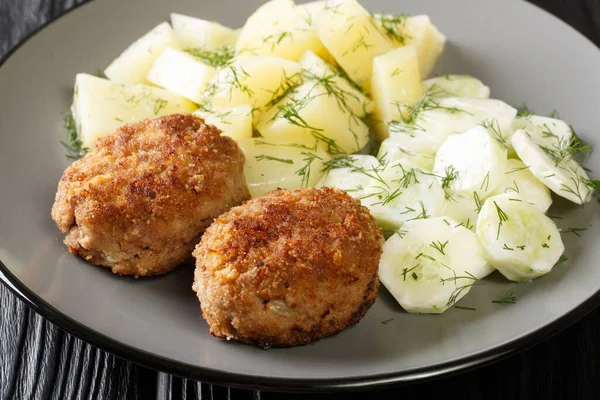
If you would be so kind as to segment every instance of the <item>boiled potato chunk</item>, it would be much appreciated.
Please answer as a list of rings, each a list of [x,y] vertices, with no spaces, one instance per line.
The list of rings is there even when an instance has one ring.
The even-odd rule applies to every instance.
[[[116,59],[104,70],[104,75],[111,80],[119,83],[130,84],[141,83],[148,84],[146,77],[154,62],[162,53],[165,49],[169,47],[177,49],[181,49],[181,45],[170,25],[166,22],[160,24],[132,44]]]
[[[234,58],[230,64],[217,71],[205,95],[207,101],[214,106],[228,106],[248,104],[260,111],[264,111],[267,105],[291,87],[295,86],[300,80],[300,73],[301,69],[298,63],[276,57],[266,56],[239,56]],[[260,114],[255,113],[255,118]]]
[[[306,137],[283,141],[264,138],[254,138],[238,140],[238,144],[245,154],[245,164],[244,169],[245,177],[251,196],[256,197],[261,196],[276,188],[293,189],[304,187],[314,187],[324,174],[323,170],[325,165],[331,158],[325,149],[313,138]]]
[[[118,84],[105,79],[86,74],[77,74],[76,78],[73,108],[73,116],[84,147],[90,148],[98,138],[112,134],[119,127],[125,124],[174,113],[191,113],[197,108],[193,103],[181,96],[166,90],[141,84],[130,85]]]
[[[338,88],[338,91],[344,95],[345,100],[354,113],[362,117],[366,114],[374,111],[375,103],[357,89],[350,84],[347,79],[340,75],[340,71],[336,69],[330,64],[311,51],[307,51],[298,62],[306,74],[331,81],[334,86]]]
[[[193,114],[205,119],[207,124],[212,124],[221,130],[224,135],[231,137],[237,141],[238,140],[252,137],[252,107],[249,105],[240,105],[229,107],[213,107],[209,109],[199,109]]]
[[[355,0],[335,0],[327,2],[319,19],[317,33],[321,41],[352,80],[359,84],[368,91],[370,90],[373,58],[390,51],[395,47],[392,43],[384,34],[367,11]]]
[[[352,153],[361,150],[368,142],[369,134],[367,125],[361,120],[361,116],[348,100],[352,96],[348,93],[343,93],[333,82],[325,83],[321,80],[309,80],[299,86],[288,96],[261,116],[257,129],[265,138],[277,138],[281,140],[295,136],[316,137],[328,145],[328,150],[333,153]]]
[[[306,50],[311,50],[322,55],[326,54],[325,49],[314,30],[300,14],[292,0],[271,0],[257,9],[255,13],[249,17],[241,32],[236,45],[236,54],[269,55],[289,59],[295,61],[299,60]]]
[[[208,50],[213,50],[225,46],[234,46],[237,39],[237,35],[235,31],[216,22],[209,21],[175,13],[171,13],[171,21],[174,32],[184,48],[198,48]]]
[[[296,6],[299,15],[306,21],[308,25],[313,26],[317,26],[319,22],[327,3],[327,0],[320,0],[302,4]]]
[[[373,63],[372,94],[375,104],[376,134],[380,141],[390,136],[388,123],[393,120],[400,121],[408,117],[408,107],[412,106],[422,95],[417,54],[416,49],[412,46],[404,46],[374,58]]]
[[[183,96],[196,103],[202,103],[204,92],[215,73],[215,68],[211,67],[185,52],[171,48],[167,48],[157,59],[148,73],[147,78],[151,83],[169,90]]]
[[[414,46],[417,51],[419,62],[420,75],[422,79],[427,78],[431,72],[437,60],[444,50],[446,38],[433,24],[427,15],[410,16],[406,20],[405,26],[406,38],[405,44]]]

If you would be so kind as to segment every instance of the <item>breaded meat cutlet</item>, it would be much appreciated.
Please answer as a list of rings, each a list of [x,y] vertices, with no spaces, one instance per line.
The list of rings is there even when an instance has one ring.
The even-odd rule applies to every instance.
[[[67,235],[65,241],[70,251],[95,264],[110,268],[115,274],[141,276],[157,275],[169,272],[188,259],[206,227],[210,225],[217,216],[248,199],[249,195],[243,176],[244,155],[232,139],[221,135],[219,130],[202,119],[191,115],[176,114],[122,126],[114,135],[100,138],[89,153],[66,169],[59,183],[51,214],[58,227]]]
[[[204,318],[209,324],[211,333],[217,337],[231,339],[263,347],[283,347],[306,344],[324,337],[332,335],[359,321],[375,301],[379,289],[378,268],[384,240],[383,234],[368,209],[341,190],[330,188],[307,188],[294,190],[275,190],[263,197],[255,198],[219,217],[207,230],[194,252],[196,267],[193,289],[197,292]]]

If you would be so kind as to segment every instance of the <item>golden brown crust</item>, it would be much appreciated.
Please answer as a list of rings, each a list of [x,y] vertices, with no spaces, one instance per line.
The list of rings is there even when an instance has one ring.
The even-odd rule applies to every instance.
[[[142,276],[166,273],[190,257],[191,252],[200,235],[216,216],[249,198],[243,175],[244,156],[234,141],[228,137],[220,135],[220,131],[212,125],[206,125],[203,119],[190,115],[174,114],[126,125],[117,130],[116,134],[99,139],[91,151],[66,169],[60,182],[52,210],[52,217],[63,232],[68,232],[65,242],[72,251],[96,264],[110,267],[117,274]]]
[[[276,190],[261,198],[255,198],[221,216],[207,230],[193,253],[197,260],[194,287],[200,300],[204,317],[209,324],[213,335],[266,347],[290,346],[307,343],[336,333],[360,320],[375,300],[378,290],[378,265],[382,251],[383,235],[367,208],[340,190],[328,188],[318,189],[308,188],[290,191]]]

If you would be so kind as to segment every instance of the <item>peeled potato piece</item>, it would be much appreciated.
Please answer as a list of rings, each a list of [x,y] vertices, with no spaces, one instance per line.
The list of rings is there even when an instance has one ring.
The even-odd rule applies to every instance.
[[[268,56],[237,56],[226,66],[218,70],[210,84],[205,94],[206,101],[214,106],[231,106],[245,104],[249,104],[258,111],[253,116],[256,123],[259,114],[266,109],[267,105],[290,88],[296,85],[301,79],[301,69],[298,63],[280,58]]]
[[[204,92],[215,73],[215,69],[185,52],[171,48],[167,48],[156,60],[147,75],[147,80],[157,86],[162,87],[187,98],[196,103],[201,103],[204,96]]]
[[[184,49],[197,48],[207,50],[211,50],[227,46],[234,46],[236,42],[238,34],[233,30],[218,23],[175,13],[171,13],[171,21],[174,32]]]
[[[412,16],[407,18],[405,27],[406,39],[405,45],[413,45],[417,51],[419,62],[419,67],[421,78],[424,79],[429,76],[437,60],[442,53],[444,49],[446,41],[446,37],[440,32],[427,15]]]
[[[293,189],[304,187],[314,187],[322,176],[325,164],[332,158],[323,147],[313,138],[298,137],[290,140],[277,140],[262,138],[254,138],[237,140],[238,144],[245,154],[245,163],[244,172],[247,185],[252,197],[259,197],[276,188]]]
[[[372,85],[371,92],[376,105],[375,109],[376,129],[377,137],[382,140],[389,136],[389,129],[388,122],[393,121],[401,121],[408,117],[408,107],[412,106],[422,95],[417,54],[414,46],[404,46],[374,58],[373,65]]]
[[[245,54],[271,56],[275,56],[297,61],[308,49],[323,56],[327,56],[327,52],[310,24],[301,16],[292,0],[271,0],[260,7],[249,17],[240,34],[236,44],[236,54]]]
[[[373,58],[392,50],[394,47],[390,40],[384,35],[371,16],[356,0],[335,0],[327,2],[319,19],[317,33],[321,41],[352,80],[359,84],[368,91],[370,90]]]
[[[281,141],[294,136],[317,137],[328,146],[328,150],[333,153],[351,153],[359,151],[367,144],[369,137],[368,127],[361,119],[365,112],[360,106],[360,99],[351,92],[346,92],[332,80],[328,79],[306,79],[304,83],[295,89],[279,103],[275,105],[268,111],[261,115],[257,130],[266,138],[276,138]]]
[[[220,129],[224,135],[231,137],[235,140],[238,140],[252,137],[252,107],[248,105],[239,105],[235,106],[227,107],[218,106],[207,109],[200,109],[194,112],[195,115],[205,119],[206,123],[213,125]]]
[[[343,101],[347,103],[349,108],[356,114],[362,117],[369,113],[373,112],[376,104],[350,83],[346,78],[341,75],[339,70],[334,67],[329,63],[311,51],[306,51],[299,61],[304,74],[310,79],[313,77],[325,79],[331,81],[331,85],[335,87],[337,91],[343,94]]]
[[[73,105],[73,116],[84,147],[90,148],[98,138],[112,134],[119,127],[127,123],[136,122],[146,119],[176,113],[190,113],[197,109],[197,106],[185,98],[167,90],[140,84],[128,85],[120,84],[101,78],[86,74],[77,74],[76,78]]]
[[[181,49],[181,45],[170,25],[166,22],[160,24],[132,44],[104,70],[104,75],[111,80],[120,83],[130,84],[139,83],[148,84],[147,74],[155,60],[159,57],[166,48]]]

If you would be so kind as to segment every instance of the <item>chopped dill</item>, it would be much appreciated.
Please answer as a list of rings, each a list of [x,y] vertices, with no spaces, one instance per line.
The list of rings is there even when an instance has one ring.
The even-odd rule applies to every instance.
[[[438,243],[434,242],[430,243],[430,246],[441,253],[442,255],[446,255],[445,251],[445,248],[449,242],[450,241],[447,241],[443,243],[440,241],[436,242]]]
[[[507,304],[515,304],[517,301],[517,299],[513,292],[509,291],[505,292],[500,299],[496,300],[492,300],[492,303]]]
[[[264,154],[262,154],[258,156],[254,156],[257,161],[269,160],[267,161],[275,161],[287,164],[294,164],[294,161],[291,159],[287,159],[279,158],[271,156]]]
[[[500,232],[503,222],[505,222],[509,220],[508,215],[497,205],[496,201],[493,201],[494,205],[495,205],[499,220],[498,230],[497,231],[497,240],[499,237]]]
[[[517,109],[517,117],[526,117],[531,115],[535,115],[535,113],[533,110],[529,109],[527,105],[524,102],[523,105]]]
[[[503,135],[500,127],[499,123],[496,118],[491,120],[487,120],[483,121],[480,125],[493,135],[494,139],[504,148],[508,147],[506,140]]]
[[[415,269],[421,265],[420,263],[416,265],[409,269],[407,268],[403,268],[402,277],[403,275],[403,281],[406,281],[407,274],[411,272]]]
[[[401,45],[405,45],[407,40],[411,38],[405,31],[406,21],[409,15],[407,14],[394,15],[382,13],[377,13],[373,15],[374,20],[378,23],[387,37],[393,41]]]
[[[67,131],[67,136],[66,141],[60,141],[68,151],[67,158],[72,159],[78,159],[84,156],[88,150],[88,148],[84,147],[81,139],[78,133],[73,115],[70,110],[64,117],[64,126]]]
[[[302,167],[295,172],[297,175],[302,176],[301,187],[307,187],[310,180],[311,168],[313,161],[316,159],[322,160],[323,159],[314,153],[304,152],[299,153],[304,156],[303,161],[306,163]]]
[[[559,259],[555,265],[558,265],[563,263],[568,260],[568,258],[565,254],[561,255]]]
[[[201,59],[205,63],[214,67],[222,67],[228,65],[233,57],[235,56],[235,51],[232,47],[228,46],[224,46],[213,50],[209,50],[197,48],[186,49],[185,51],[189,54],[195,57]]]
[[[154,111],[154,115],[158,115],[158,113],[168,105],[168,101],[160,98],[156,98],[155,100],[154,98],[155,103],[153,111]]]
[[[589,154],[592,150],[590,145],[585,143],[573,132],[572,138],[558,138],[551,146],[539,145],[540,149],[554,162],[555,166],[559,166],[561,162],[577,153],[585,154]]]
[[[581,237],[580,231],[581,232],[585,231],[588,229],[586,228],[567,228],[565,232],[566,233],[571,233],[577,236],[577,237]]]

